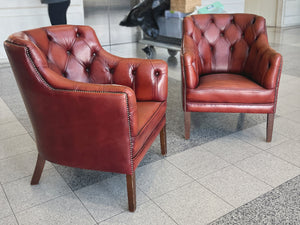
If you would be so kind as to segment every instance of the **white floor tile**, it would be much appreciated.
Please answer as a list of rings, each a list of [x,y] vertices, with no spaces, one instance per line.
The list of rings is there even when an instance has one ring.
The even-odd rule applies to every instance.
[[[14,212],[19,212],[26,209],[31,207],[45,202],[68,193],[72,191],[54,168],[43,171],[41,179],[38,185],[30,185],[31,177],[28,177],[11,182],[3,185],[5,191],[10,202],[12,208]]]
[[[235,164],[239,168],[249,173],[272,186],[275,187],[296,176],[300,174],[300,168],[299,168],[270,154],[264,152],[254,156],[246,159]]]
[[[7,199],[3,190],[1,186],[0,187],[0,218],[6,217],[10,215],[12,215],[12,211],[10,207]]]
[[[225,168],[203,178],[199,180],[200,183],[226,201],[236,207],[238,207],[248,202],[272,189],[272,187],[259,180],[252,176],[233,166],[230,166]]]
[[[275,128],[277,132],[289,138],[295,139],[296,138],[299,136],[300,136],[300,123],[298,123],[294,121],[281,117],[277,119],[275,119],[274,126],[274,130]]]
[[[260,153],[261,151],[260,149],[243,141],[240,140],[232,135],[230,135],[225,137],[217,139],[211,142],[205,143],[207,144],[202,145],[204,149],[205,148],[210,152],[231,163],[234,163],[254,155]]]
[[[0,160],[0,181],[2,184],[5,183],[27,176],[31,176],[33,173],[36,164],[37,156],[37,151],[31,151],[33,152],[29,152],[17,155],[16,156],[5,159]],[[44,169],[45,170],[53,167],[51,163],[47,162],[46,163]]]
[[[13,215],[0,219],[0,225],[18,225],[18,224],[15,217]]]
[[[253,127],[243,130],[233,134],[235,137],[242,140],[261,149],[266,150],[287,140],[288,140],[288,138],[279,133],[279,126],[276,125],[274,127],[272,141],[268,143],[267,141],[266,143],[266,123],[262,123],[264,124],[257,125]],[[277,122],[275,119],[275,125]]]
[[[174,191],[168,193],[154,200],[159,206],[161,208],[176,221],[176,223],[183,225],[187,225],[206,224],[214,220],[227,213],[234,208],[228,204],[214,194],[209,191],[196,182],[193,182],[182,187]]]
[[[29,134],[24,134],[18,136],[5,139],[0,142],[0,160],[5,158],[17,155],[21,153],[29,152],[34,150],[36,149],[36,145],[35,143]]]
[[[138,209],[133,213],[126,211],[114,217],[103,222],[99,223],[99,225],[156,225],[160,224],[165,225],[176,225],[176,223],[165,213],[156,205],[152,202],[148,202],[136,208]]]
[[[7,106],[4,101],[0,98],[0,124],[9,123],[7,122],[17,121],[17,119]]]
[[[294,122],[300,123],[300,109],[296,110],[292,112],[289,112],[285,114],[282,114],[282,117],[286,118],[292,121],[296,121]]]
[[[195,179],[197,179],[205,176],[209,174],[225,167],[229,165],[230,164],[209,152],[204,150],[203,145],[201,145],[201,146],[190,149],[183,152],[166,158],[166,160],[170,162],[178,168],[182,170]]]
[[[127,195],[126,176],[122,174],[123,175],[117,175],[111,178],[81,189],[75,192],[78,197],[93,216],[97,222],[100,222],[118,214],[124,211],[128,211],[128,200]],[[149,200],[137,187],[137,208],[143,203]]]
[[[287,161],[299,167],[300,169],[300,143],[296,141],[291,140],[283,143],[277,146],[275,146],[269,149],[268,152],[272,153],[274,155],[278,156],[278,157]]]
[[[26,134],[27,132],[23,126],[17,121],[12,121],[14,122],[3,123],[5,124],[0,124],[0,140],[2,140],[8,138],[14,137],[19,135]]]
[[[59,224],[68,225],[92,225],[96,224],[96,223],[89,214],[87,210],[83,206],[76,196],[73,194],[69,194],[64,196],[63,196],[39,205],[35,207],[29,209],[17,214],[16,215],[20,225],[61,225]]]
[[[141,167],[136,170],[136,179],[137,187],[141,189],[145,194],[151,198],[155,198],[172,190],[174,190],[183,185],[192,181],[192,178],[191,178],[165,160],[161,160]]]

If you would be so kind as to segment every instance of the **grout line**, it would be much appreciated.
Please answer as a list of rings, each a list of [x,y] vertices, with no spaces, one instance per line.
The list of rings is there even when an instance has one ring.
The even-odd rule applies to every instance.
[[[11,204],[5,191],[5,189],[4,189],[2,184],[0,182],[0,186],[5,196],[11,210],[12,214],[15,218],[18,225],[19,225],[19,222],[13,209],[12,208]]]

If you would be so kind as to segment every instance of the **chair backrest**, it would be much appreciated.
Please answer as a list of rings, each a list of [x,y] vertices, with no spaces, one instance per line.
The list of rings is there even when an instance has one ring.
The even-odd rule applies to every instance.
[[[26,44],[29,48],[31,54],[35,54],[37,57],[32,58],[39,58],[39,62],[35,62],[35,66],[43,68],[49,68],[58,74],[74,81],[89,83],[99,83],[103,84],[112,83],[112,69],[116,63],[113,59],[107,56],[102,58],[103,54],[109,55],[101,46],[94,31],[91,27],[87,26],[62,25],[30,30],[21,32],[17,34],[14,34],[8,38],[13,39],[18,41],[23,40],[24,42],[19,44]]]
[[[184,18],[183,35],[183,52],[186,44],[189,43],[194,42],[194,48],[195,54],[200,57],[197,60],[200,68],[202,68],[201,74],[229,72],[232,73],[251,73],[251,66],[256,57],[258,49],[258,45],[268,45],[265,21],[263,17],[251,14],[200,14]]]

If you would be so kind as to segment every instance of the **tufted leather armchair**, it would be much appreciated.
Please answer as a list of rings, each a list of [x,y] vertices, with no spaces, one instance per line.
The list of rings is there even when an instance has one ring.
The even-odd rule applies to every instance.
[[[267,114],[267,136],[266,141],[271,142],[273,127],[282,62],[282,56],[270,48],[267,37],[265,19],[260,16],[249,14],[203,14],[186,17],[183,24],[183,37],[181,54],[182,74],[182,93],[185,124],[185,138],[189,140],[190,134],[191,112],[215,112],[238,113],[263,113]]]
[[[35,133],[38,152],[38,157],[31,184],[38,184],[46,160],[66,166],[126,174],[129,210],[134,212],[136,204],[135,170],[143,158],[156,137],[160,132],[161,154],[166,155],[166,119],[165,115],[167,100],[167,64],[161,60],[131,59],[117,57],[105,51],[100,44],[93,29],[87,26],[60,25],[24,31],[11,35],[4,43],[6,51]]]

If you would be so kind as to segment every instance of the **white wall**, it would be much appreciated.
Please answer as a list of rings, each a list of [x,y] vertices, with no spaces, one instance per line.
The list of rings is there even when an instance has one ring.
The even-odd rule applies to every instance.
[[[51,25],[48,15],[47,6],[46,4],[41,4],[39,0],[0,0],[0,39],[1,43],[0,48],[0,63],[7,61],[7,58],[2,44],[10,34],[23,30],[39,27],[47,26]],[[69,24],[84,24],[83,4],[82,0],[71,0],[71,4],[68,9],[67,16],[67,20]]]
[[[256,14],[262,16],[266,19],[267,26],[276,26],[276,22],[277,6],[277,0],[245,0],[245,12],[247,13],[251,13]]]
[[[286,26],[291,26],[300,25],[300,0],[280,0],[283,1],[283,5],[282,16],[281,25],[285,27]]]

